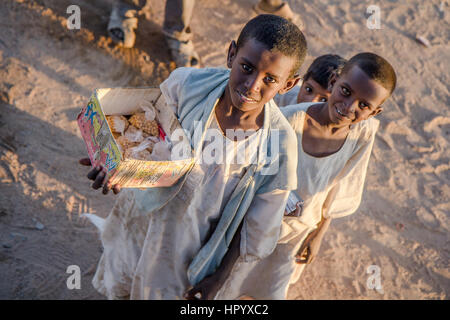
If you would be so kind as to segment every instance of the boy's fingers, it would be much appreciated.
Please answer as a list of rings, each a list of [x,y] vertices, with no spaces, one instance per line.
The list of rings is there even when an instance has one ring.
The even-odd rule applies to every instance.
[[[101,170],[101,167],[98,166],[96,167],[90,171],[89,172],[87,175],[87,178],[90,180],[94,180],[96,179],[98,175]]]
[[[184,299],[188,300],[192,300],[191,291],[190,289],[189,291],[187,291],[184,295]]]
[[[298,264],[305,264],[305,260],[299,257],[300,258],[296,258],[295,262]]]
[[[184,298],[187,300],[202,300],[203,296],[201,291],[202,290],[197,288],[193,288],[191,289],[185,293]]]
[[[103,171],[99,173],[95,179],[94,183],[92,184],[92,188],[96,189],[100,189],[98,188],[102,187],[104,178],[105,178],[105,174]]]
[[[287,214],[285,213],[285,215],[293,217],[298,217],[300,216],[300,212],[301,208],[297,205],[295,210],[294,210]],[[286,213],[287,211],[285,210]]]
[[[250,296],[246,295],[244,295],[240,296],[237,300],[256,300],[256,299]]]
[[[102,193],[106,195],[107,194],[108,194],[111,189],[111,185],[110,187],[109,183],[105,183],[103,187]]]
[[[312,263],[313,259],[314,261],[314,256],[310,253],[309,253],[306,259],[305,263],[308,264]]]
[[[307,245],[303,244],[298,251],[297,254],[298,257],[302,257],[303,256],[305,252],[306,246]]]
[[[312,256],[311,251],[309,247],[307,247],[305,258],[305,263],[307,264],[311,263],[313,257]]]
[[[91,162],[89,158],[83,158],[79,160],[79,164],[86,166],[91,166]]]
[[[114,194],[118,194],[121,190],[121,189],[120,185],[117,185],[117,184],[113,186],[113,190]]]
[[[309,256],[309,248],[305,246],[302,246],[295,257],[295,262],[298,264],[303,264],[307,263],[307,260]]]

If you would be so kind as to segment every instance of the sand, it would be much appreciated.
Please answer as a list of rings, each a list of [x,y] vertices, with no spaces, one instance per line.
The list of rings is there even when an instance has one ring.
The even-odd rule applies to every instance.
[[[77,160],[87,154],[75,120],[94,88],[105,87],[158,85],[174,67],[160,31],[164,9],[163,1],[154,1],[149,20],[141,19],[135,49],[122,49],[112,44],[105,34],[111,1],[51,0],[2,0],[0,6],[0,177],[0,299],[103,299],[90,283],[101,253],[101,245],[96,229],[79,215],[88,212],[105,217],[112,206],[114,195],[104,196],[92,190],[86,176],[88,169],[77,164]],[[381,29],[368,29],[366,8],[373,2],[356,0],[346,1],[330,0],[314,1],[290,0],[291,7],[303,17],[309,49],[306,67],[316,56],[331,52],[347,57],[362,51],[371,51],[386,57],[394,66],[398,75],[398,87],[379,118],[381,122],[369,167],[362,204],[354,215],[333,221],[316,260],[307,267],[301,279],[290,288],[288,299],[449,299],[450,285],[449,252],[450,207],[449,136],[450,129],[449,72],[450,52],[449,3],[438,1],[378,1],[381,11]],[[193,18],[194,42],[205,66],[224,66],[228,45],[252,14],[251,7],[257,0],[198,0]],[[68,30],[66,9],[71,3],[81,7],[81,30]],[[69,265],[78,265],[81,271],[81,288],[69,290],[66,284]],[[367,270],[373,265],[379,267],[381,289],[374,289]],[[416,36],[424,36],[430,43],[428,48],[415,40]]]

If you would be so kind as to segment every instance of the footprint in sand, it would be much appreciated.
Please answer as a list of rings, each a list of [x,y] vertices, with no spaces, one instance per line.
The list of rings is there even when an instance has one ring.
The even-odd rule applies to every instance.
[[[438,228],[440,225],[440,223],[438,219],[436,219],[435,215],[426,208],[422,207],[416,211],[416,215],[420,222],[427,227],[434,229]]]
[[[439,132],[439,129],[444,130],[445,135],[444,136],[449,134],[450,132],[450,117],[441,116],[437,116],[432,120],[425,123],[423,128],[425,132]]]

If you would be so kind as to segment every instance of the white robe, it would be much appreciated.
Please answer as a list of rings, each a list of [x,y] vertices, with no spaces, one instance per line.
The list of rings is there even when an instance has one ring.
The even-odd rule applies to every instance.
[[[180,189],[164,206],[148,211],[154,205],[149,198],[146,190],[127,189],[121,192],[112,211],[108,217],[101,235],[104,251],[93,280],[94,287],[110,299],[130,298],[135,299],[182,299],[183,295],[190,286],[187,270],[194,258],[209,239],[231,195],[250,165],[246,163],[239,164],[221,163],[206,164],[197,162]],[[274,249],[279,233],[283,210],[289,191],[294,188],[290,187],[285,190],[275,190],[255,194],[244,217],[241,235],[241,255],[237,261],[244,264],[249,260],[255,261],[269,255]],[[167,104],[176,110],[178,106],[180,88],[191,72],[198,72],[191,69],[181,68],[176,71],[161,86]],[[250,145],[247,149],[249,161],[260,146],[261,129],[248,138]],[[209,117],[211,124],[210,128],[219,129],[213,110]],[[239,146],[234,151],[235,155],[243,152],[239,149],[240,142],[226,141]],[[208,108],[199,106],[199,112]],[[207,144],[203,144],[203,150],[207,149]],[[206,98],[202,104],[209,103]],[[216,72],[205,70],[211,74]],[[280,119],[285,120],[280,114]]]
[[[344,144],[339,151],[326,157],[317,158],[305,153],[302,146],[302,136],[306,110],[315,103],[304,103],[280,108],[292,126],[297,135],[298,147],[298,164],[297,168],[298,188],[295,192],[305,203],[300,217],[285,216],[282,223],[280,238],[274,251],[270,256],[246,268],[237,269],[230,277],[221,292],[224,296],[238,296],[246,294],[258,299],[286,299],[289,284],[296,282],[299,278],[306,264],[299,265],[295,263],[295,255],[308,234],[315,229],[322,216],[334,218],[342,217],[353,213],[358,207],[360,203],[368,164],[379,121],[372,118],[354,125],[351,129]]]

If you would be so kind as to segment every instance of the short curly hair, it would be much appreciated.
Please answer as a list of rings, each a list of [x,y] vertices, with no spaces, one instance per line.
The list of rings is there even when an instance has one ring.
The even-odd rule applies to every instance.
[[[368,52],[364,52],[356,55],[349,59],[349,60],[345,65],[343,69],[341,74],[347,73],[353,66],[357,66],[371,79],[377,82],[381,85],[392,94],[396,86],[396,74],[393,68],[389,62],[380,56],[376,54]]]
[[[347,61],[347,60],[338,55],[332,54],[326,54],[316,58],[311,64],[307,70],[303,77],[303,81],[307,81],[310,77],[315,81],[322,87],[325,89],[328,87],[328,83],[330,79],[333,74],[339,75]]]
[[[270,50],[277,51],[287,56],[295,58],[295,64],[291,72],[290,77],[298,74],[300,68],[304,61],[307,50],[307,45],[305,37],[298,27],[293,23],[279,16],[268,14],[262,14],[252,19],[245,25],[240,34],[237,41],[237,51],[250,39],[254,39],[262,43]]]

